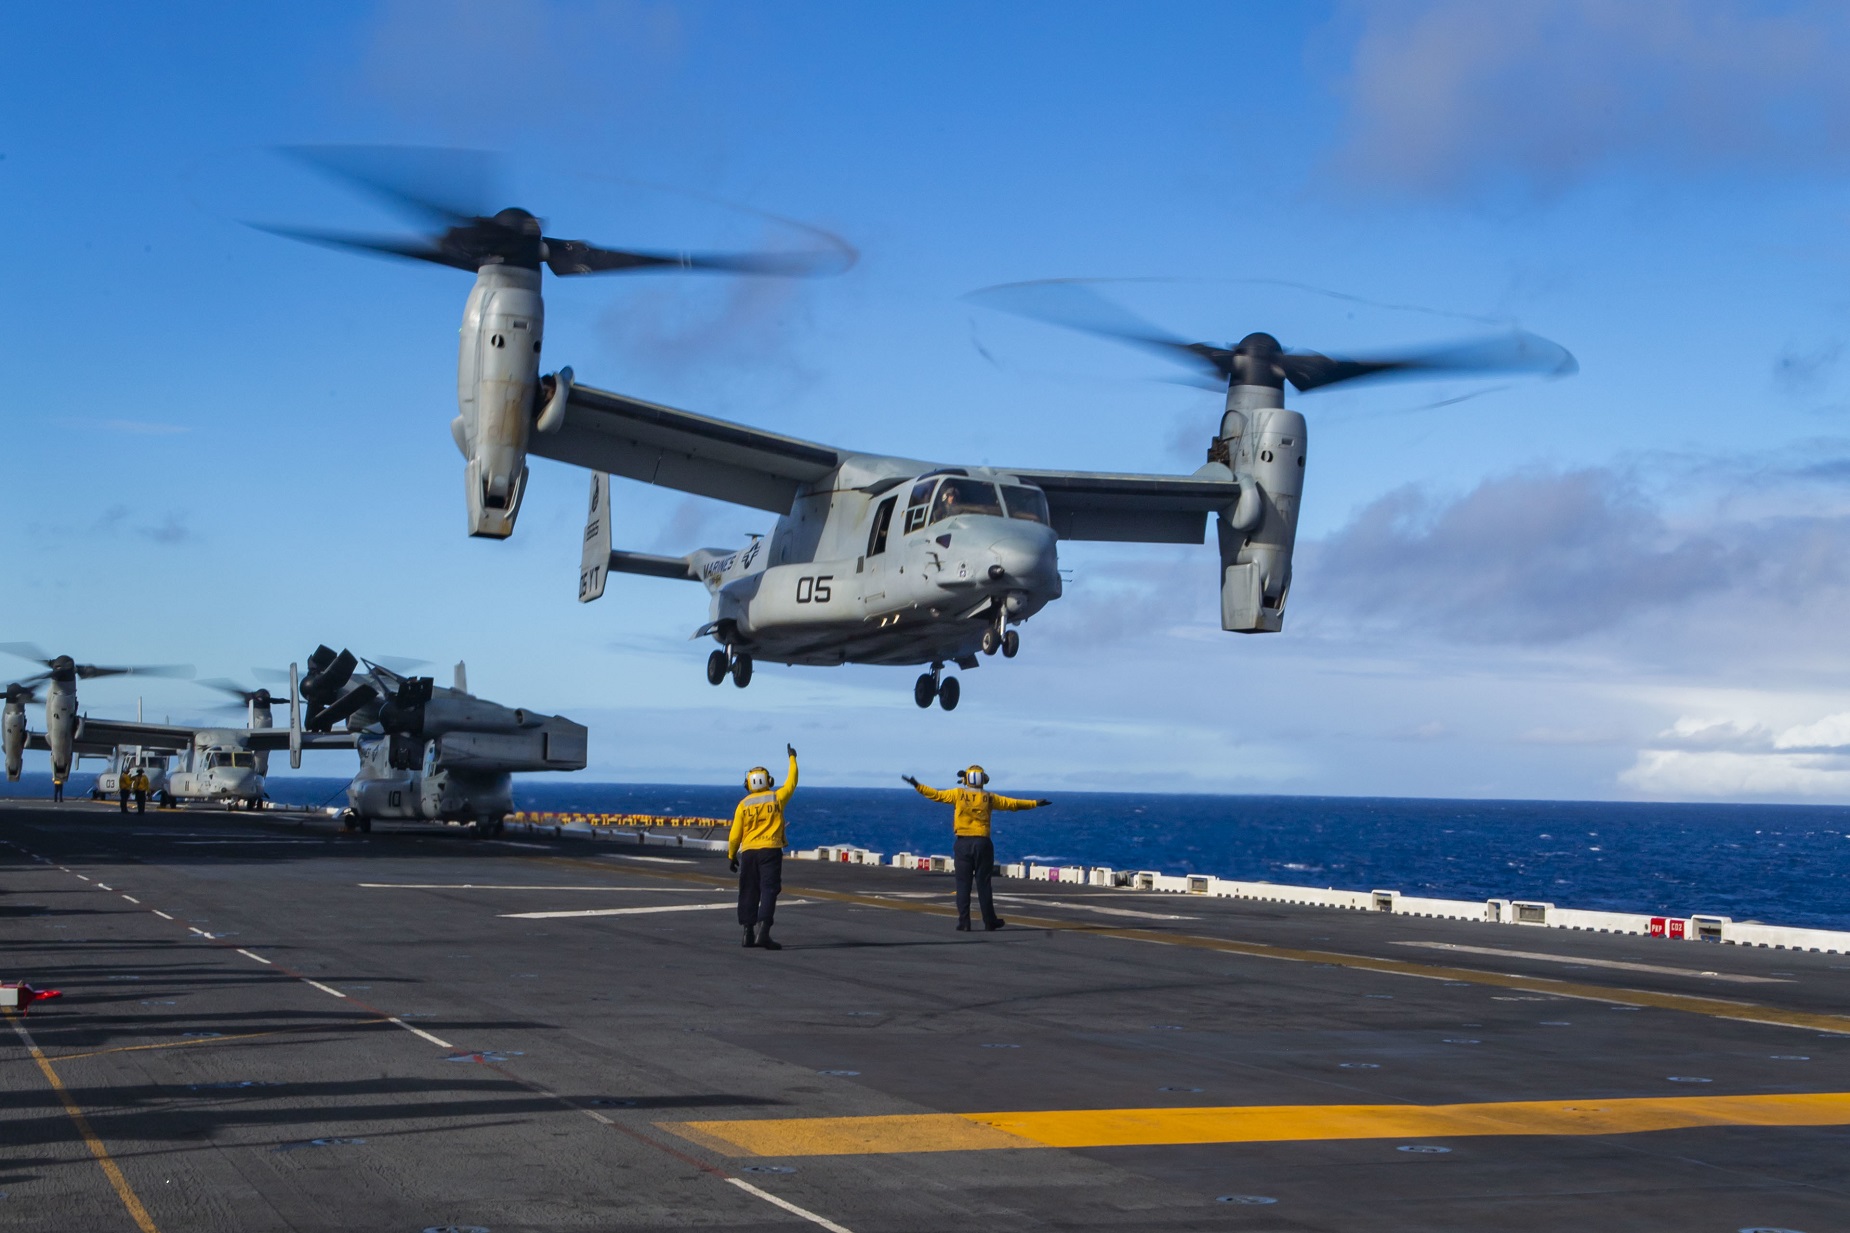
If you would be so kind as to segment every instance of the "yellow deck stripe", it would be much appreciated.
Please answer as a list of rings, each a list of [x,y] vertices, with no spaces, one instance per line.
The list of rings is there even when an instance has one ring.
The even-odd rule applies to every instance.
[[[730,1156],[789,1157],[1038,1148],[1074,1148],[1396,1138],[1408,1139],[1501,1136],[1610,1135],[1710,1126],[1850,1126],[1850,1092],[1421,1105],[1332,1105],[1122,1109],[657,1123],[661,1128]]]
[[[1391,975],[1476,984],[1576,999],[1677,1011],[1711,1017],[1808,1030],[1850,1034],[1850,1015],[1808,1012],[1716,997],[1659,992],[1348,953],[1288,947],[1195,934],[1103,925],[1066,919],[1022,916],[1010,913],[1011,926],[1091,935],[1292,962],[1324,964]],[[869,894],[793,886],[789,889],[811,899],[940,916],[952,915],[952,908],[934,903],[895,899]],[[624,867],[620,873],[713,886],[731,886],[731,881],[705,874]],[[595,862],[569,857],[522,858],[534,863],[618,872]]]
[[[85,1114],[69,1093],[53,1067],[27,1031],[20,1016],[9,1014],[12,1025],[59,1099],[67,1115],[73,1123],[107,1178],[123,1206],[142,1233],[159,1233],[158,1227],[90,1124]]]

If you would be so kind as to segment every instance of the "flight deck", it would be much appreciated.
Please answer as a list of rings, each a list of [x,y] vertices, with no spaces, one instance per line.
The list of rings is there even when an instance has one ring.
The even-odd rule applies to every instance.
[[[0,803],[0,977],[64,991],[0,1033],[0,1227],[51,1230],[804,1230],[901,1233],[946,1229],[1509,1231],[1605,1228],[1823,1233],[1850,1227],[1850,956],[1011,881],[998,883],[1001,932],[954,933],[950,876],[856,865],[787,862],[776,954],[741,948],[724,856],[539,835],[485,840],[419,829],[355,834],[313,815],[119,814],[112,805]]]

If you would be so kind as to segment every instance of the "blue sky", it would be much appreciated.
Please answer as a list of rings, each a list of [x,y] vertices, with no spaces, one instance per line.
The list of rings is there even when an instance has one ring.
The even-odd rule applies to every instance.
[[[102,662],[180,660],[231,678],[302,657],[318,641],[469,666],[480,692],[590,722],[596,776],[722,782],[794,740],[818,783],[875,784],[980,758],[1009,781],[1057,787],[1600,798],[1850,800],[1844,602],[1850,595],[1850,84],[1850,19],[1832,5],[1573,0],[1310,5],[440,4],[10,6],[0,18],[0,220],[5,236],[6,635]],[[1268,328],[1290,344],[1328,349],[1453,336],[1472,318],[1519,322],[1576,352],[1579,377],[1511,386],[1391,386],[1302,397],[1314,443],[1287,631],[1248,639],[1217,630],[1213,549],[1068,545],[1069,596],[1025,627],[1023,656],[967,673],[958,713],[916,711],[907,670],[763,668],[748,692],[703,683],[705,597],[690,585],[620,577],[597,605],[572,601],[584,476],[538,461],[516,538],[499,544],[464,537],[459,460],[447,438],[465,274],[311,249],[239,226],[239,218],[361,226],[381,217],[265,152],[304,141],[459,145],[505,152],[508,194],[566,232],[605,242],[727,246],[780,234],[749,209],[831,228],[863,253],[846,277],[780,286],[658,277],[550,282],[548,355],[589,383],[855,448],[998,465],[1193,469],[1219,409],[1137,354],[987,313],[960,298],[995,282],[1071,275],[1123,279],[1122,298],[1178,332],[1223,340]],[[617,542],[649,552],[738,543],[767,517],[622,483],[613,498]],[[188,683],[115,681],[85,687],[92,711],[196,715],[212,696]]]

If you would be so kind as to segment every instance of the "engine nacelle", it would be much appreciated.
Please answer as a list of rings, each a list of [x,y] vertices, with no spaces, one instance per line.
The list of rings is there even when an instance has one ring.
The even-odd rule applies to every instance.
[[[9,700],[5,705],[3,719],[0,724],[4,734],[4,755],[6,775],[9,781],[16,781],[21,777],[27,730],[27,721],[23,703]]]
[[[466,306],[460,334],[458,380],[459,416],[451,430],[467,461],[465,475],[469,534],[503,539],[513,532],[527,478],[526,454],[535,414],[544,318],[540,271],[497,264],[482,265]]]
[[[1268,387],[1234,386],[1230,392],[1222,430],[1229,465],[1243,488],[1237,507],[1220,515],[1217,528],[1222,569],[1222,617],[1225,630],[1250,633],[1280,631],[1289,588],[1307,449],[1307,432],[1304,417],[1281,406],[1281,392]]]

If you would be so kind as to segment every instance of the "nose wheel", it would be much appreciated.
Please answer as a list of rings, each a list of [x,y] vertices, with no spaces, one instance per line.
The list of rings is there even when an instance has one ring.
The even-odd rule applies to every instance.
[[[1019,653],[1020,641],[1018,632],[1012,629],[1004,630],[999,617],[997,623],[985,629],[981,637],[980,648],[984,655],[994,655],[999,649],[1006,658],[1013,658]]]
[[[718,686],[730,675],[736,687],[744,689],[750,682],[753,670],[753,662],[750,655],[745,653],[729,654],[728,650],[716,649],[711,653],[707,662],[706,675],[709,685]]]
[[[922,709],[928,709],[935,700],[947,712],[955,709],[960,699],[961,689],[959,682],[955,677],[940,679],[942,664],[934,665],[931,672],[923,674],[915,681],[914,693],[915,703]]]

